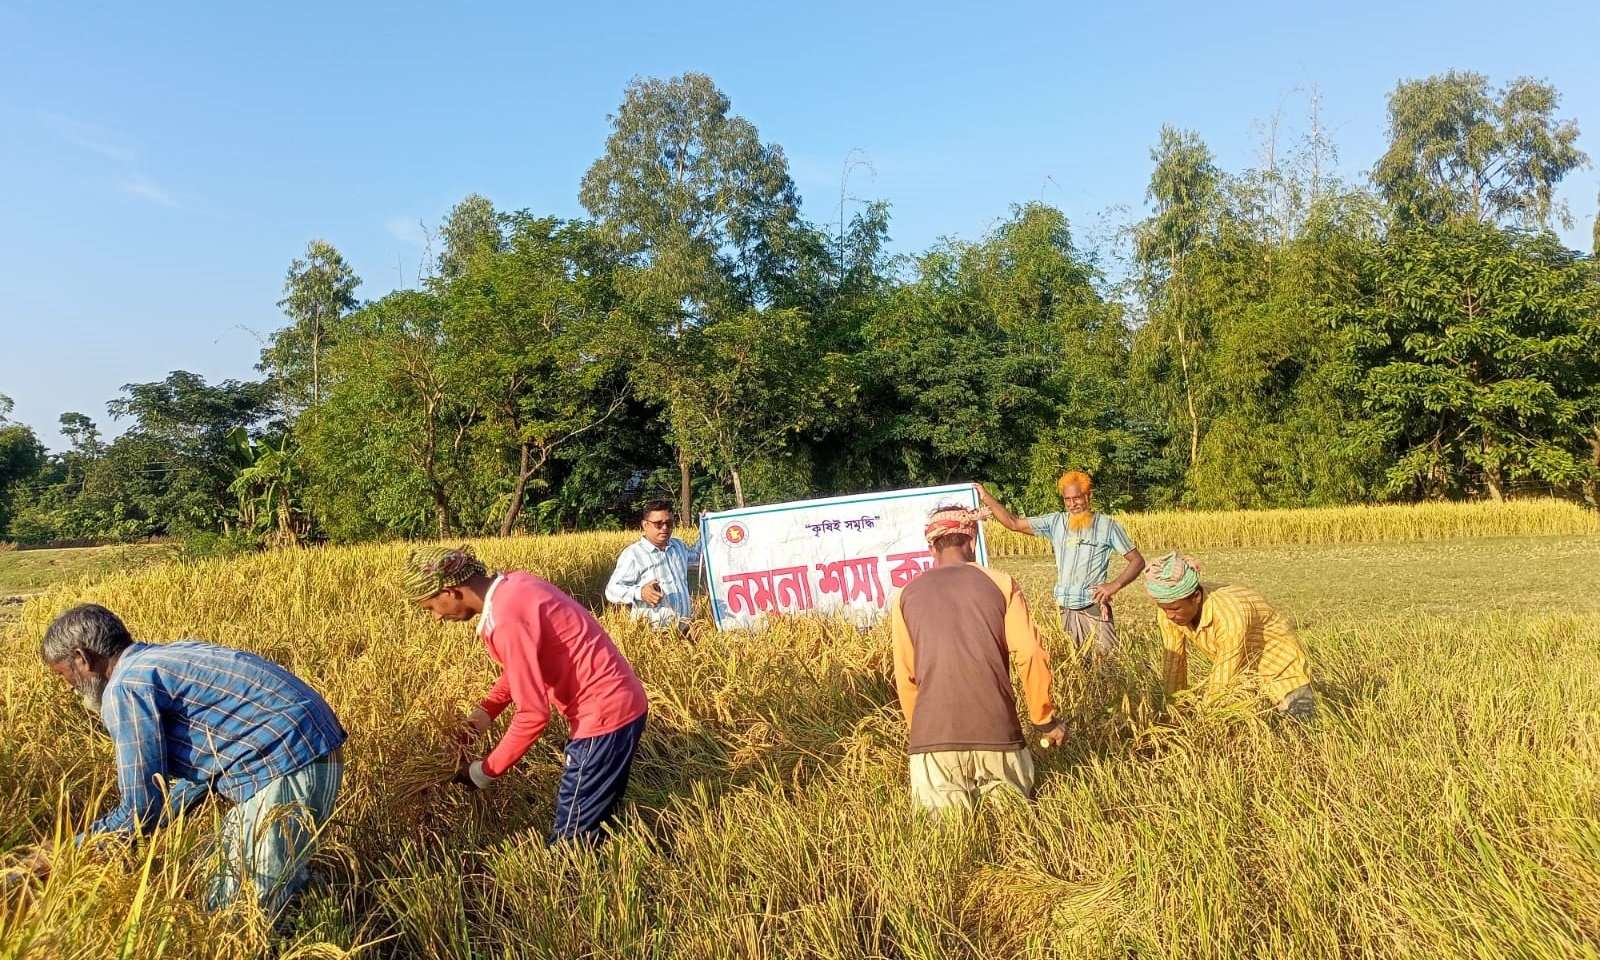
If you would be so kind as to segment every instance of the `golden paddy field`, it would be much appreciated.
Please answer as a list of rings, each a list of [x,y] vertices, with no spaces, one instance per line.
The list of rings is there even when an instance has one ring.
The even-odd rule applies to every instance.
[[[433,786],[446,772],[444,728],[493,681],[493,666],[468,626],[435,625],[406,607],[391,580],[404,545],[288,551],[226,561],[158,565],[46,589],[0,627],[0,867],[16,863],[39,841],[56,848],[49,881],[2,888],[0,957],[1063,957],[1600,957],[1600,529],[1593,513],[1555,502],[1512,504],[1133,516],[1124,519],[1147,556],[1182,545],[1213,580],[1250,583],[1291,614],[1305,637],[1322,697],[1319,721],[1303,730],[1255,715],[1246,702],[1161,704],[1153,611],[1135,585],[1116,601],[1127,651],[1113,673],[1092,679],[1060,656],[1055,692],[1072,724],[1067,747],[1040,758],[1040,798],[945,822],[914,814],[906,802],[902,723],[893,693],[886,632],[815,620],[786,622],[764,635],[657,636],[609,613],[604,620],[650,690],[651,712],[622,833],[597,853],[543,847],[564,730],[558,722],[511,775],[482,797]],[[209,916],[197,906],[217,810],[209,806],[140,846],[87,855],[58,840],[115,799],[109,740],[37,658],[37,638],[56,611],[84,599],[118,610],[141,640],[196,637],[252,649],[285,664],[324,693],[351,733],[345,794],[311,886],[274,930],[247,905]],[[594,602],[627,533],[476,541],[491,565],[529,569]],[[1048,643],[1062,644],[1047,601],[1052,574],[1045,543],[990,530],[994,562],[1022,575]]]

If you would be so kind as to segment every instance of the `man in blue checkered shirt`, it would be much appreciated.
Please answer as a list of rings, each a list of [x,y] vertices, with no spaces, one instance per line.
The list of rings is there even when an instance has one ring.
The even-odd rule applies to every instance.
[[[215,909],[234,899],[247,885],[268,913],[275,913],[307,879],[306,866],[316,841],[333,810],[342,778],[342,747],[347,735],[322,697],[283,667],[246,652],[193,640],[156,645],[134,642],[120,619],[104,607],[86,603],[63,612],[47,629],[40,648],[44,661],[82,696],[86,707],[99,715],[114,743],[121,803],[91,826],[88,834],[140,834],[179,814],[213,791],[233,803],[223,819],[221,868],[210,884],[207,903]]]

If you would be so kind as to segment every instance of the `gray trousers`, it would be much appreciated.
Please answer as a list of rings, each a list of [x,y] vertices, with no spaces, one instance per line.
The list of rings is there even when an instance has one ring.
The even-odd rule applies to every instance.
[[[1316,710],[1315,696],[1311,684],[1305,684],[1286,695],[1277,705],[1277,709],[1287,716],[1300,721],[1309,721],[1315,718]]]
[[[1011,751],[981,750],[944,751],[912,754],[909,758],[909,778],[912,797],[918,806],[929,811],[956,809],[971,811],[984,799],[995,796],[1009,796],[1031,800],[1034,791],[1035,771],[1030,751],[1024,747]]]
[[[1117,648],[1117,635],[1111,611],[1096,604],[1081,608],[1062,608],[1061,613],[1062,626],[1075,648],[1086,661],[1098,657],[1109,657]]]

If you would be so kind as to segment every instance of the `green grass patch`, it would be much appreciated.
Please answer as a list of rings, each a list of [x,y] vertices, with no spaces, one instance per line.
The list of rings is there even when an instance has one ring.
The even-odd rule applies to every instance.
[[[177,548],[166,544],[134,544],[97,547],[30,550],[13,550],[0,552],[0,597],[31,595],[57,584],[102,577],[108,574],[159,562],[175,555]]]
[[[1292,617],[1301,628],[1418,616],[1472,617],[1495,613],[1538,615],[1557,613],[1600,613],[1600,588],[1581,571],[1600,569],[1600,535],[1484,538],[1438,542],[1244,547],[1217,547],[1192,551],[1207,583],[1245,585],[1255,588]],[[1052,557],[1009,557],[995,563],[1018,576],[1034,605],[1046,612],[1054,608],[1051,592],[1056,576]],[[1115,610],[1119,620],[1152,619],[1156,611],[1137,580],[1116,599]],[[1120,559],[1113,566],[1112,576],[1122,567]]]

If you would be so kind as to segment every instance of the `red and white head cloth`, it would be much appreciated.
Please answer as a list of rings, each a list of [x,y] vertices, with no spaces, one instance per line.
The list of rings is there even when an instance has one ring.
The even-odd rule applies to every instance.
[[[975,510],[959,507],[945,507],[937,510],[932,514],[925,529],[926,540],[931,545],[940,538],[954,534],[965,534],[976,539],[979,523],[991,515],[987,508]]]

